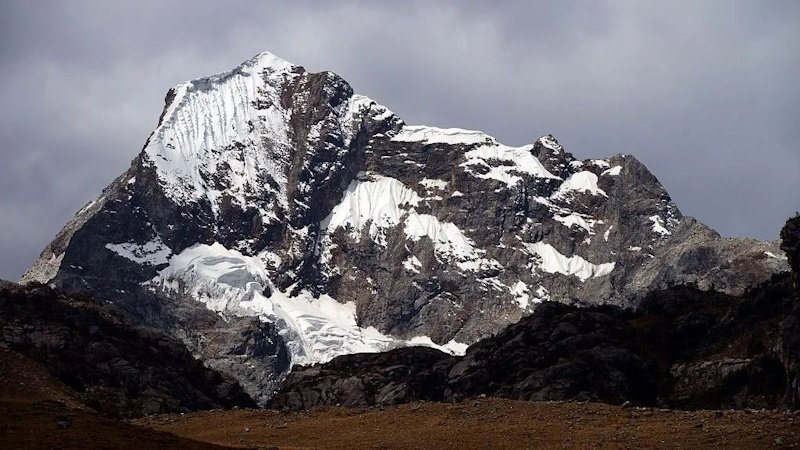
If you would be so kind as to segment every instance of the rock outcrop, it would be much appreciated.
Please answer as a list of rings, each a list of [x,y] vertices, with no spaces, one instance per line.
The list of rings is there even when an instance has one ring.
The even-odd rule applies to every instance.
[[[781,241],[781,248],[786,254],[792,271],[795,275],[794,282],[797,283],[797,274],[800,274],[800,213],[786,222],[780,233]]]
[[[65,296],[45,286],[25,287],[0,287],[0,347],[14,351],[38,363],[69,388],[82,403],[106,416],[127,418],[153,414],[219,408],[254,407],[255,403],[234,379],[208,368],[194,358],[181,342],[153,331],[135,327],[104,305],[84,296]],[[5,380],[12,384],[18,380]]]

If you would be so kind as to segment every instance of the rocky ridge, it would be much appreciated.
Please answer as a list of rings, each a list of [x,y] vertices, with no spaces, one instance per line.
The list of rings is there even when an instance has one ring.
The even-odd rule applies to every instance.
[[[800,409],[800,296],[786,273],[739,297],[681,286],[650,294],[635,313],[611,305],[580,308],[554,302],[544,303],[532,314],[493,337],[482,340],[470,347],[463,357],[446,355],[427,348],[403,348],[380,354],[343,355],[323,365],[295,368],[269,405],[277,409],[308,409],[338,405],[349,407],[382,406],[421,401],[454,402],[485,396],[534,401],[585,401],[681,409]]]
[[[258,402],[267,402],[292,364],[321,363],[341,354],[381,351],[408,345],[426,345],[454,354],[532,313],[543,300],[580,304],[637,305],[649,290],[686,282],[735,294],[788,267],[776,243],[723,238],[701,223],[682,214],[655,177],[630,154],[579,161],[548,134],[522,147],[510,147],[479,131],[407,125],[386,107],[354,92],[347,82],[331,72],[312,73],[266,52],[225,73],[180,84],[169,91],[157,126],[128,170],[74,216],[24,276],[22,282],[39,281],[69,292],[87,293],[113,304],[135,323],[153,327],[178,338],[207,365],[234,376]]]
[[[11,361],[27,358],[31,364],[38,365],[64,387],[58,395],[47,395],[50,400],[63,400],[93,409],[106,417],[127,418],[151,414],[219,408],[254,407],[255,403],[234,379],[206,367],[192,356],[181,342],[157,332],[136,327],[114,312],[111,308],[85,296],[66,296],[45,286],[35,285],[24,287],[9,285],[0,288],[0,348],[4,353],[3,360],[7,365],[0,377],[9,390],[25,389],[25,376],[31,376],[35,372],[27,368],[15,375]]]

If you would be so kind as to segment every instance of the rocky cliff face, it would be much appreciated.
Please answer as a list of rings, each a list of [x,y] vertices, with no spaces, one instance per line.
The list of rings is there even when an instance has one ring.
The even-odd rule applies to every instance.
[[[408,125],[384,106],[355,93],[345,81],[331,72],[312,73],[265,52],[227,73],[183,83],[170,90],[157,127],[129,168],[66,225],[22,279],[50,283],[69,292],[87,292],[114,303],[137,322],[161,329],[183,340],[208,365],[234,375],[258,400],[266,402],[292,364],[320,363],[340,354],[378,351],[411,344],[428,345],[454,354],[532,312],[541,301],[635,305],[648,290],[691,281],[700,287],[738,293],[788,266],[775,243],[723,238],[694,219],[682,215],[655,177],[631,155],[578,161],[549,134],[521,147],[509,147],[482,132]]]

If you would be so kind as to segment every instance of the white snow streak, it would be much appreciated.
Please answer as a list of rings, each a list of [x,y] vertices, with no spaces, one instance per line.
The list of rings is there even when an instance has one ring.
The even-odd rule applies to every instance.
[[[667,236],[672,234],[667,228],[665,228],[663,219],[659,215],[655,215],[648,218],[653,223],[652,228],[653,231],[662,235],[663,236]]]
[[[549,178],[558,178],[549,172],[531,152],[532,146],[514,147],[494,143],[490,145],[483,145],[464,154],[466,161],[460,165],[470,174],[479,178],[488,179],[494,179],[504,183],[511,188],[523,179],[518,174],[525,174],[536,177]],[[484,166],[489,172],[483,173],[471,169],[472,166]]]
[[[438,189],[439,190],[443,190],[447,186],[448,182],[443,180],[424,178],[418,183],[430,190]]]
[[[606,193],[597,186],[598,179],[597,175],[588,171],[581,171],[573,174],[564,181],[556,192],[550,197],[555,199],[564,197],[573,192],[587,192],[593,195],[601,195],[607,197]]]
[[[397,142],[420,142],[428,144],[440,143],[454,145],[472,145],[490,142],[494,142],[494,138],[479,131],[454,128],[441,128],[425,126],[413,126],[405,125],[391,140]]]
[[[407,271],[419,274],[420,273],[419,269],[422,265],[419,259],[416,256],[412,255],[403,261],[403,266]]]
[[[584,229],[591,235],[594,235],[594,225],[598,223],[603,223],[603,220],[595,220],[591,218],[585,218],[581,215],[577,213],[572,213],[568,215],[554,215],[554,220],[558,221],[568,228],[574,225]]]
[[[130,242],[114,244],[108,243],[104,247],[120,256],[139,264],[158,265],[167,263],[169,258],[173,251],[162,242],[158,235],[154,239],[142,245]]]
[[[526,248],[534,254],[539,256],[538,267],[548,273],[559,273],[565,275],[576,275],[582,282],[589,278],[603,276],[611,273],[615,266],[615,262],[599,264],[594,264],[577,255],[566,257],[549,244],[541,242],[525,244]]]
[[[777,255],[774,253],[769,251],[765,251],[764,254],[768,257],[786,261],[789,258],[785,255]]]

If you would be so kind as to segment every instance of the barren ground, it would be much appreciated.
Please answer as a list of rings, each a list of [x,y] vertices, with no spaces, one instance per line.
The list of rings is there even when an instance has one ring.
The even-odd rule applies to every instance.
[[[246,410],[203,412],[181,415],[158,416],[137,421],[138,425],[192,439],[223,445],[250,448],[256,447],[348,449],[357,448],[396,449],[429,448],[485,449],[518,448],[780,448],[800,446],[800,415],[769,411],[697,412],[627,408],[600,404],[525,402],[496,399],[482,399],[458,404],[418,403],[393,407],[352,410],[337,408],[316,411],[291,413]]]
[[[117,448],[140,450],[154,448],[236,448],[407,449],[593,448],[800,448],[800,414],[770,411],[709,411],[689,412],[630,408],[588,403],[523,402],[486,398],[456,404],[434,403],[417,403],[393,407],[353,409],[335,408],[306,412],[283,412],[267,410],[206,411],[182,415],[166,415],[140,419],[129,423],[103,418],[81,405],[72,390],[50,377],[44,368],[13,352],[0,349],[0,449],[72,449]]]

